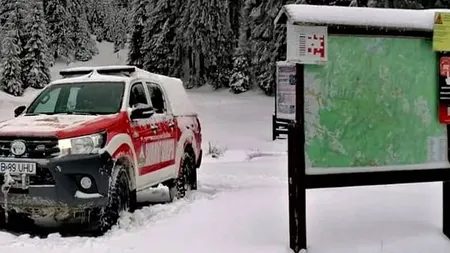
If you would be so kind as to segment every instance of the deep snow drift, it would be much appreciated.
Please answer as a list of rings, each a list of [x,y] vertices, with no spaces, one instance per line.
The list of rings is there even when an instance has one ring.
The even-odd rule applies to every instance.
[[[0,252],[25,253],[176,253],[288,253],[288,218],[286,152],[286,141],[271,142],[271,114],[273,110],[273,99],[253,92],[235,95],[225,91],[211,92],[203,89],[189,92],[190,97],[200,113],[205,142],[203,146],[206,153],[210,145],[226,152],[218,159],[205,156],[203,165],[199,171],[199,190],[184,199],[171,204],[156,205],[142,208],[134,213],[124,215],[118,225],[101,238],[89,238],[77,237],[63,238],[54,233],[45,239],[32,238],[28,235],[16,236],[6,232],[0,232]],[[437,183],[428,184],[313,190],[307,193],[309,253],[421,253],[425,252],[442,253],[450,252],[450,242],[441,233],[441,185]],[[30,90],[24,98],[13,98],[0,92],[1,120],[12,116],[12,107],[30,99],[34,92]],[[165,194],[160,190],[156,194]]]

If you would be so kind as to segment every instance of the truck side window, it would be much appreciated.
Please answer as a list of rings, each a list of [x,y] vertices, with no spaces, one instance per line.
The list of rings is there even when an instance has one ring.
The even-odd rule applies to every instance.
[[[129,104],[130,107],[133,107],[140,103],[143,104],[148,104],[147,98],[146,95],[143,84],[141,83],[137,83],[133,85],[130,91],[130,95]]]
[[[161,89],[157,85],[151,84],[147,84],[147,85],[149,92],[151,101],[154,109],[156,113],[164,113],[166,112],[166,108],[164,96]]]

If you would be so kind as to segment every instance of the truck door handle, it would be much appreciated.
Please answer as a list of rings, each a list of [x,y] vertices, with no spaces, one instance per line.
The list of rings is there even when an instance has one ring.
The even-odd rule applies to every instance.
[[[175,123],[171,122],[167,125],[171,128],[173,128],[175,125]]]
[[[158,126],[154,125],[152,125],[151,128],[151,130],[155,131],[158,130]]]

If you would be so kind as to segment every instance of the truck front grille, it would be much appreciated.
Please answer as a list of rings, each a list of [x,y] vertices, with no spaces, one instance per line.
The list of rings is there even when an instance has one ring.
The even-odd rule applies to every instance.
[[[15,158],[16,156],[11,153],[11,142],[15,140],[24,140],[26,147],[26,151],[24,155],[18,156],[21,158],[33,158],[37,159],[41,158],[49,158],[54,156],[59,153],[58,142],[59,141],[55,138],[24,137],[0,137],[0,157],[6,157]]]

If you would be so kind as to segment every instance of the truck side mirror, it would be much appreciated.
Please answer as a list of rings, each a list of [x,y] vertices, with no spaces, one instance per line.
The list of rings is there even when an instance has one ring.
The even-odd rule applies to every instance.
[[[25,111],[26,107],[27,106],[22,105],[17,107],[14,109],[14,117],[18,117],[20,115]]]

